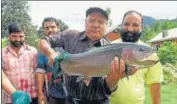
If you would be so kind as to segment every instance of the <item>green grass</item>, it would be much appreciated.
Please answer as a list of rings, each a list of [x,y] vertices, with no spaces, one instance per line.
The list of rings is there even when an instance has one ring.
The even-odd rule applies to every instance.
[[[173,83],[175,84],[170,84],[162,85],[161,88],[161,104],[177,104],[177,83]],[[147,86],[146,91],[146,97],[145,104],[152,104],[151,99],[150,92],[149,94],[149,89]]]

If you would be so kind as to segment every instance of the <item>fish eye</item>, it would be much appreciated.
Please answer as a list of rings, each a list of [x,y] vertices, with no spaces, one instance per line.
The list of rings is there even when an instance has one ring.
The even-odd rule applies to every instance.
[[[145,48],[139,48],[138,52],[139,51],[142,52],[146,51]]]

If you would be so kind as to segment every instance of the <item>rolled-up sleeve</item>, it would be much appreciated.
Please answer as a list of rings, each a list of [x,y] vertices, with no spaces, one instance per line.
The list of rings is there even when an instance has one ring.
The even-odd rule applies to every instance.
[[[45,68],[46,70],[46,65],[48,64],[48,60],[46,56],[45,57],[42,53],[38,53],[37,56],[37,67],[36,72],[45,73],[46,72]]]
[[[35,72],[45,74],[46,72],[46,70],[42,68],[37,68]]]

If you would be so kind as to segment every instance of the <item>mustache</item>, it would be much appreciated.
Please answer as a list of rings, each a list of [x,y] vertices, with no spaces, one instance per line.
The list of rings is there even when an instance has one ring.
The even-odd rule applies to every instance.
[[[15,47],[19,47],[23,45],[24,43],[24,41],[10,41],[11,45]]]
[[[143,32],[138,32],[124,31],[122,30],[120,35],[121,35],[122,40],[125,42],[137,42],[139,39],[142,33]]]

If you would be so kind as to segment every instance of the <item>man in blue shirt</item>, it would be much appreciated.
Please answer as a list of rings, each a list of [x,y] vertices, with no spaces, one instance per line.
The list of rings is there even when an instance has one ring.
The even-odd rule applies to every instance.
[[[44,86],[44,82],[47,81],[48,81],[48,84],[46,85],[45,86],[47,86],[46,89],[47,94],[47,98],[49,98],[48,102],[51,104],[65,104],[66,92],[64,88],[65,87],[61,85],[61,83],[63,80],[63,76],[58,76],[58,77],[54,79],[53,75],[51,78],[52,71],[52,67],[48,65],[48,58],[46,56],[39,52],[38,55],[38,64],[36,72],[37,85],[38,89],[38,100],[39,104],[44,104],[48,101],[47,100],[44,93]],[[47,36],[53,35],[58,33],[60,30],[59,24],[55,18],[51,17],[46,17],[48,18],[45,18],[42,24],[44,32],[44,35]],[[59,51],[60,48],[58,48],[54,50],[57,51]],[[45,79],[45,73],[47,77],[46,80]]]

